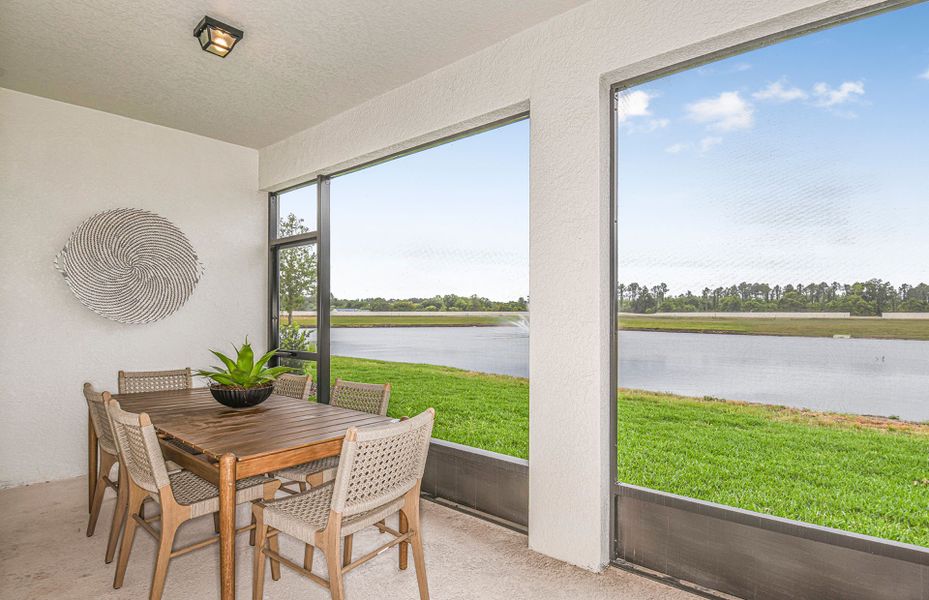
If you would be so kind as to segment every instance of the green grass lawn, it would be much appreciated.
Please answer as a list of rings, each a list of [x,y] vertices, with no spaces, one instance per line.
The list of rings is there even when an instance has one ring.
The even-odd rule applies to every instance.
[[[618,407],[619,481],[755,511],[929,547],[929,426],[776,407],[622,390]],[[332,376],[364,382],[391,382],[391,416],[413,415],[432,405],[437,411],[435,437],[523,458],[528,458],[528,380],[520,378],[482,374],[437,366],[332,357]]]
[[[929,427],[865,419],[847,418],[775,407],[677,397],[643,392],[624,391],[618,409],[618,477],[625,482],[759,512],[925,546],[929,545]]]
[[[477,373],[446,367],[339,357],[332,357],[331,372],[333,382],[338,377],[348,380],[375,383],[390,383],[392,388],[388,414],[395,417],[418,414],[430,406],[436,409],[438,417],[434,429],[434,437],[523,458],[528,457],[528,380],[523,378]]]
[[[629,330],[663,331],[697,333],[716,333],[821,337],[831,337],[835,335],[849,335],[854,338],[929,340],[929,320],[909,320],[866,318],[823,319],[699,318],[680,317],[628,316],[620,317],[620,329]]]

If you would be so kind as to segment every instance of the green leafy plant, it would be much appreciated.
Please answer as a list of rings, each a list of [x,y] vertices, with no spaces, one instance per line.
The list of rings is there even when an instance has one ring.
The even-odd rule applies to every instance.
[[[285,324],[280,325],[279,333],[280,348],[293,351],[311,351],[311,347],[310,330],[302,328],[297,323]]]
[[[213,350],[209,350],[224,363],[225,368],[213,366],[211,370],[198,370],[197,375],[211,380],[220,385],[235,389],[248,389],[265,386],[271,383],[281,374],[292,371],[289,367],[284,366],[272,367],[264,367],[277,350],[271,350],[255,361],[254,353],[246,337],[245,343],[240,347],[236,348],[236,359],[234,360],[220,352]]]

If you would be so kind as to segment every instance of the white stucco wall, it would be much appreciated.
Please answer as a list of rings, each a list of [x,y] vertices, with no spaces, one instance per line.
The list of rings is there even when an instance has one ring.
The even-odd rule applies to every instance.
[[[260,186],[272,190],[478,126],[531,108],[530,295],[533,304],[530,343],[530,548],[589,569],[599,569],[608,560],[609,420],[609,128],[609,85],[718,50],[874,4],[869,1],[763,0],[718,0],[699,2],[672,0],[595,0],[262,150],[260,152]]]
[[[266,196],[257,192],[257,151],[97,111],[0,89],[0,342],[0,487],[86,474],[86,406],[80,389],[85,380],[115,393],[118,370],[202,367],[212,364],[207,347],[225,347],[247,335],[263,349],[266,342]],[[78,303],[52,261],[75,227],[97,211],[119,207],[137,207],[155,212],[174,222],[189,238],[206,270],[189,301],[178,312],[159,322],[146,325],[124,325],[99,317]]]

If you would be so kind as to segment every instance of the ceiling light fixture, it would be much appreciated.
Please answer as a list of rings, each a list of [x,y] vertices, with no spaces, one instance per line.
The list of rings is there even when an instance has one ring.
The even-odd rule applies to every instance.
[[[203,50],[224,58],[229,54],[238,41],[242,39],[244,35],[243,31],[205,15],[195,29],[193,35],[198,39]]]

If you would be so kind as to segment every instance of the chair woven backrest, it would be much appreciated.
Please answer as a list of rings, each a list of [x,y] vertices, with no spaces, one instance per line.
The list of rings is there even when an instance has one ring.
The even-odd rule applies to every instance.
[[[371,428],[349,429],[344,442],[334,485],[331,509],[346,517],[375,509],[401,497],[415,486],[424,473],[435,415],[434,409],[430,408],[413,418],[393,424]]]
[[[275,380],[273,385],[275,394],[282,395],[299,399],[305,400],[314,392],[312,378],[308,375],[303,376],[294,374],[282,374]]]
[[[107,405],[107,412],[113,431],[121,463],[124,465],[133,481],[140,487],[151,493],[158,493],[160,489],[170,485],[170,482],[158,438],[147,414],[136,414],[123,411],[116,400],[111,400]]]
[[[192,373],[190,368],[183,369],[158,371],[140,371],[136,372],[118,371],[118,390],[119,394],[191,389],[193,385]]]
[[[84,383],[83,392],[87,403],[91,420],[100,448],[111,455],[117,455],[117,451],[111,426],[106,411],[106,402],[110,401],[110,396],[109,392],[97,392],[90,383]]]
[[[386,416],[390,397],[390,384],[373,384],[354,382],[337,379],[331,393],[330,404],[336,406],[364,412]]]

